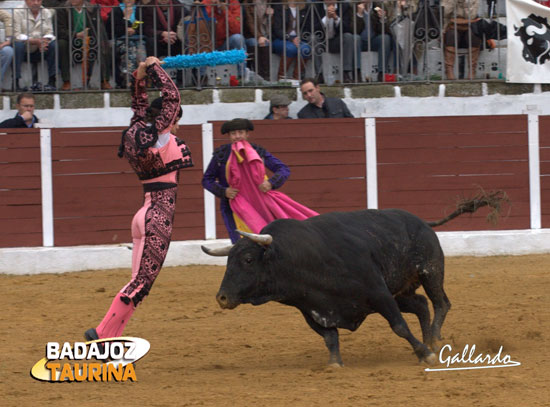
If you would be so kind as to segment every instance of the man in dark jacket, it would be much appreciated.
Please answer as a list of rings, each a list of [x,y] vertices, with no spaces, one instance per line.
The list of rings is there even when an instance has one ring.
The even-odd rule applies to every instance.
[[[301,83],[300,88],[304,99],[310,102],[298,112],[298,118],[303,119],[326,118],[352,118],[354,117],[349,110],[346,104],[341,99],[337,98],[327,97],[320,91],[320,87],[316,80],[312,78],[306,78]]]
[[[0,123],[0,128],[32,128],[34,124],[38,122],[38,118],[34,115],[35,103],[35,99],[33,95],[29,93],[23,93],[18,95],[16,105],[18,112],[15,117],[6,120]]]
[[[61,90],[67,91],[71,89],[70,72],[72,62],[83,61],[87,63],[81,68],[86,70],[83,75],[86,82],[81,85],[88,87],[94,63],[97,59],[101,59],[101,89],[112,89],[109,82],[111,53],[104,24],[101,19],[99,6],[91,4],[84,0],[68,0],[65,8],[57,9],[57,28],[60,66],[63,83]]]

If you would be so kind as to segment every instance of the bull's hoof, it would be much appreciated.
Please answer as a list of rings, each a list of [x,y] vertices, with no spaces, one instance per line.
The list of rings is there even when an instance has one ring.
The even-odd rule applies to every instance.
[[[345,364],[336,362],[332,362],[328,364],[328,367],[331,368],[341,368],[345,366],[343,365]]]
[[[433,340],[430,345],[430,349],[431,348],[433,352],[438,353],[440,350],[442,346],[443,342],[442,340]]]
[[[437,358],[435,354],[430,352],[430,353],[422,358],[421,357],[421,362],[424,362],[431,366],[435,365],[437,361]]]

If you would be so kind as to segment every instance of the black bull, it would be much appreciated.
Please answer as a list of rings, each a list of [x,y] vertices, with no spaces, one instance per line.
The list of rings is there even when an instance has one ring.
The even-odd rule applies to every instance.
[[[276,220],[264,228],[261,235],[241,233],[246,236],[231,247],[216,249],[202,248],[209,255],[228,255],[227,269],[216,299],[222,308],[231,309],[247,302],[257,306],[272,300],[298,308],[311,328],[323,337],[330,354],[329,364],[343,365],[339,349],[338,327],[355,331],[369,314],[380,313],[397,335],[408,340],[419,360],[432,364],[437,359],[428,346],[435,350],[435,342],[441,339],[440,332],[446,315],[451,305],[444,291],[444,256],[437,236],[430,226],[441,224],[467,210],[457,211],[442,221],[429,223],[403,210],[387,209],[323,214],[303,221],[287,219]],[[416,339],[402,316],[402,312],[416,314],[421,326],[423,341]],[[434,308],[434,317],[431,323],[427,298],[415,292],[422,285]]]

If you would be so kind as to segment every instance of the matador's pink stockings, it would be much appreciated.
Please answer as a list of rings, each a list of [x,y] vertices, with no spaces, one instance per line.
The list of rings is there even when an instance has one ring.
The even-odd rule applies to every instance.
[[[122,294],[118,293],[115,297],[108,311],[103,319],[96,329],[99,338],[108,338],[121,336],[124,329],[135,309],[131,300],[127,305],[122,299]]]
[[[109,309],[101,322],[96,329],[99,338],[104,338],[117,337],[121,335],[125,327],[132,315],[135,309],[133,302],[130,298],[124,296],[119,292],[115,297]],[[145,241],[145,213],[150,204],[150,199],[146,199],[145,205],[138,211],[134,217],[132,224],[133,245],[132,258],[132,280],[136,277],[139,269]]]

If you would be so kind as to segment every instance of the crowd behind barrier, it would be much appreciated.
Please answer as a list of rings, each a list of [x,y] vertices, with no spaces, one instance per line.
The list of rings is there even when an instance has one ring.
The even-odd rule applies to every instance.
[[[17,8],[0,8],[0,28],[1,86],[4,91],[66,91],[78,88],[128,88],[132,71],[150,54],[162,58],[182,54],[188,55],[216,50],[245,49],[248,55],[246,64],[171,70],[171,74],[179,88],[199,88],[207,86],[271,86],[312,76],[323,84],[472,79],[503,79],[505,70],[505,49],[504,2],[476,0],[309,1],[225,0],[123,0],[93,0],[94,5],[86,0],[23,0]]]

